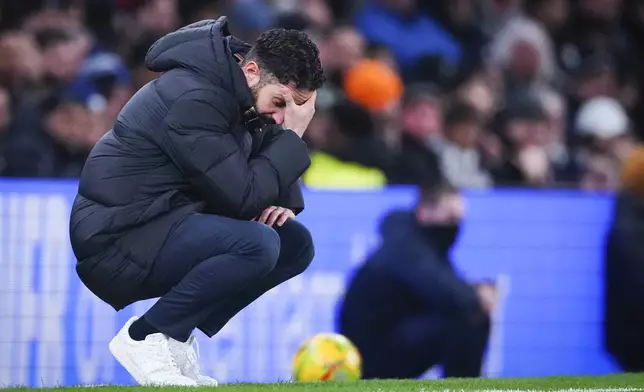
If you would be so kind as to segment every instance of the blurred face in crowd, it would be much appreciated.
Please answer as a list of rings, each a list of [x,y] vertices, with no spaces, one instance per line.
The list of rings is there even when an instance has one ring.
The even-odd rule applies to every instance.
[[[469,81],[461,87],[457,93],[458,99],[474,107],[481,113],[484,118],[488,118],[492,115],[496,105],[496,99],[494,91],[489,86],[482,78],[475,78]]]
[[[506,126],[506,134],[512,144],[516,148],[522,148],[528,146],[544,146],[548,138],[548,124],[546,120],[530,119],[515,119],[508,122]]]
[[[446,126],[445,133],[448,139],[462,148],[475,148],[478,144],[481,131],[480,126],[477,122],[461,122]]]
[[[0,74],[11,83],[23,81],[33,82],[39,80],[43,73],[44,67],[43,58],[37,47],[36,43],[32,36],[28,34],[18,33],[13,33],[0,36]]]
[[[78,103],[68,103],[60,106],[53,110],[48,119],[48,129],[52,136],[61,142],[73,148],[78,148],[84,145],[83,140],[83,136],[90,126],[90,112]]]
[[[416,138],[423,140],[427,140],[433,137],[441,136],[442,130],[442,115],[439,103],[430,99],[420,99],[415,102],[412,102],[403,108],[402,118],[403,128],[405,132]]]
[[[536,48],[531,44],[527,42],[517,42],[510,50],[510,54],[508,66],[508,70],[512,76],[527,82],[531,81],[538,76],[540,61],[540,57]]]
[[[265,75],[256,62],[250,61],[242,66],[247,82],[253,94],[255,102],[255,109],[263,116],[270,119],[276,124],[280,125],[284,122],[286,105],[284,94],[285,89],[291,92],[296,105],[301,105],[307,101],[315,92],[298,89],[294,84],[284,85],[269,75]]]
[[[336,69],[345,70],[355,65],[365,58],[365,38],[356,30],[349,27],[343,27],[334,31],[329,41],[327,57],[328,62]]]
[[[65,103],[52,111],[47,119],[48,130],[53,137],[72,151],[89,151],[93,146],[107,130],[106,125],[100,116],[92,113],[84,106],[79,103]]]
[[[568,0],[551,0],[543,2],[537,11],[539,19],[551,30],[555,30],[562,26],[567,20],[569,13],[569,4]]]
[[[616,77],[613,71],[606,70],[582,78],[578,81],[574,89],[574,95],[580,100],[584,101],[595,97],[606,96],[614,97],[617,93],[617,82]]]
[[[333,24],[333,16],[331,11],[328,6],[324,0],[300,0],[300,6],[302,7],[302,11],[308,20],[318,28],[323,29],[330,28]]]
[[[551,166],[548,155],[544,148],[536,145],[527,145],[516,151],[513,160],[515,164],[521,172],[523,176],[523,180],[526,185],[533,185],[540,186],[547,185],[551,177]]]
[[[632,135],[628,132],[620,135],[608,138],[594,138],[592,150],[613,158],[620,162],[626,159],[627,156],[632,152],[635,147],[635,141]]]
[[[72,39],[52,45],[44,50],[43,53],[45,64],[48,74],[59,80],[68,81],[72,80],[81,65],[85,59],[87,54],[90,50],[91,44],[89,37],[84,34],[80,34]]]
[[[475,22],[475,13],[474,4],[473,0],[452,0],[447,3],[449,17],[452,22],[458,25],[463,26],[469,25]]]
[[[151,32],[163,33],[173,30],[178,22],[178,17],[176,11],[176,0],[151,0],[138,10],[136,17],[139,25],[145,30]]]
[[[615,161],[608,157],[599,155],[595,155],[590,158],[585,172],[580,182],[580,187],[585,190],[612,190],[617,188],[619,176],[618,173],[618,166]]]

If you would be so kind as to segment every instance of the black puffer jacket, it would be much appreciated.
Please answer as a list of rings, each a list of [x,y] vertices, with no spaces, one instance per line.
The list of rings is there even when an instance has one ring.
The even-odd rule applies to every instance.
[[[248,45],[230,36],[225,18],[194,23],[164,37],[151,46],[146,58],[147,68],[164,74],[137,92],[121,111],[113,129],[102,138],[92,151],[82,172],[78,194],[73,206],[70,225],[71,245],[78,260],[77,269],[80,278],[91,291],[118,310],[134,301],[137,286],[148,274],[152,264],[172,228],[190,212],[199,211],[248,220],[256,216],[267,207],[275,204],[302,210],[303,204],[297,181],[310,164],[306,144],[291,130],[276,129],[251,131],[245,124],[256,124],[250,115],[254,99],[233,54],[248,51]]]

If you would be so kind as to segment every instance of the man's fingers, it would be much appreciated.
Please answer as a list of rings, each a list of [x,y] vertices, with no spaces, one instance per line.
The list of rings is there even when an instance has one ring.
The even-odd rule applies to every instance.
[[[286,104],[288,106],[294,106],[295,104],[291,89],[285,88],[282,91],[283,96]]]
[[[286,209],[283,214],[281,214],[277,222],[278,227],[279,226],[282,226],[287,220],[295,218],[295,214],[291,211],[292,210]]]
[[[276,222],[281,215],[285,212],[284,208],[278,207],[280,208],[275,209],[270,215],[266,223],[268,225],[272,227]]]
[[[317,91],[318,90],[314,91],[310,98],[302,105],[308,105],[306,106],[311,107],[315,108],[315,106],[317,95]]]
[[[271,213],[277,209],[277,207],[273,206],[271,206],[264,210],[258,220],[258,222],[263,223],[267,223],[267,220],[271,214]]]
[[[257,218],[252,219],[258,222],[263,223],[271,227],[276,224],[281,227],[288,219],[296,218],[292,210],[283,207],[271,206],[264,210],[261,215]]]

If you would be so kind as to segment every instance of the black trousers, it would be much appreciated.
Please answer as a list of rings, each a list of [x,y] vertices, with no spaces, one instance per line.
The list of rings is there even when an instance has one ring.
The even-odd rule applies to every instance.
[[[490,331],[490,319],[482,314],[478,317],[466,317],[454,319],[439,315],[428,315],[412,316],[400,321],[397,327],[386,336],[368,341],[356,336],[354,341],[362,355],[363,363],[363,378],[368,379],[410,379],[419,377],[435,365],[443,365],[443,377],[480,377],[482,362]],[[347,330],[350,339],[358,332],[352,329],[352,333]]]
[[[237,220],[219,216],[202,214],[193,214],[185,219],[172,233],[164,245],[143,285],[147,298],[161,297],[144,316],[146,320],[161,332],[176,340],[186,341],[196,327],[210,337],[219,332],[232,317],[272,288],[303,272],[310,264],[315,253],[310,232],[300,223],[291,219],[281,227],[272,228],[261,223]]]

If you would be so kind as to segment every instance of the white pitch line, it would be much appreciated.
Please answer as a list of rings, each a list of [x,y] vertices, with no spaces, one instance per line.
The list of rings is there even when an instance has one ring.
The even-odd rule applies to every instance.
[[[554,389],[481,389],[477,390],[465,389],[433,389],[421,388],[419,392],[633,392],[644,391],[644,388],[588,388]],[[379,390],[376,392],[385,392],[387,391]]]

